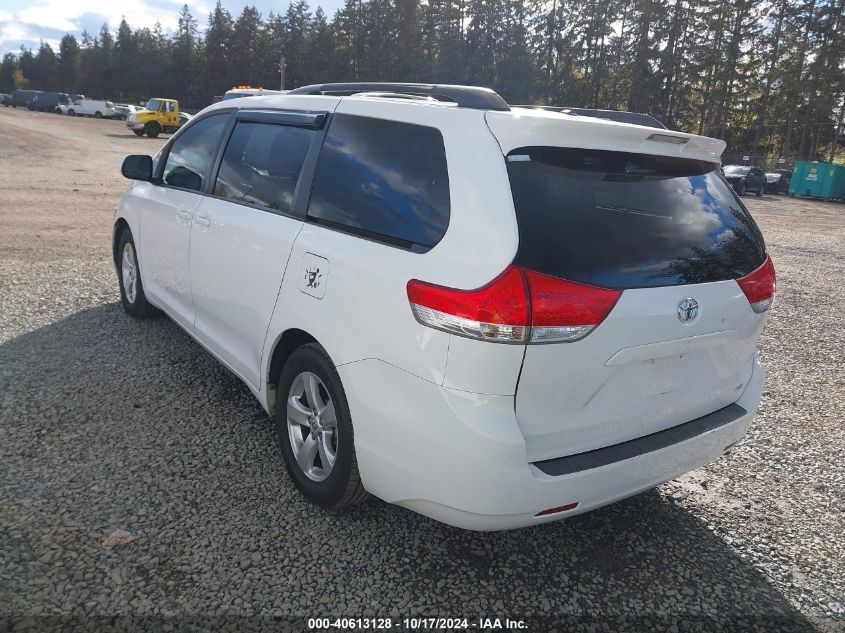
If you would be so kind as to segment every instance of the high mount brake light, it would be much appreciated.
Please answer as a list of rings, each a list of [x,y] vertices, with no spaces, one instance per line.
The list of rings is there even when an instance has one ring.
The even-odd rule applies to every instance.
[[[621,295],[622,291],[605,289],[562,280],[521,268],[510,266],[490,283],[475,290],[458,290],[415,280],[408,281],[407,290],[413,313],[419,322],[430,327],[467,337],[502,343],[530,343],[571,342],[583,338],[606,318]]]
[[[762,265],[747,275],[737,280],[738,284],[747,298],[754,312],[759,313],[767,311],[772,305],[776,291],[776,272],[770,255],[766,254],[766,260]]]

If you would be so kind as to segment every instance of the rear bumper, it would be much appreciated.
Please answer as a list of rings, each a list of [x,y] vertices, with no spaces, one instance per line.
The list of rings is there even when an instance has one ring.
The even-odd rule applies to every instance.
[[[444,388],[377,360],[365,360],[337,367],[346,390],[355,427],[355,444],[363,485],[374,495],[443,522],[466,529],[479,530],[509,529],[539,524],[582,513],[645,491],[718,458],[745,435],[760,401],[766,372],[755,358],[752,376],[738,404],[746,414],[676,443],[604,465],[557,476],[547,474],[527,461],[525,444],[515,417],[513,397],[482,395]],[[577,502],[578,506],[570,511],[537,517],[542,510]]]

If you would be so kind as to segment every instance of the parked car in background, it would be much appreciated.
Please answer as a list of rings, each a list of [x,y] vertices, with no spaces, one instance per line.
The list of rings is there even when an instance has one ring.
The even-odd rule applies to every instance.
[[[193,115],[180,111],[179,116],[180,122],[180,126],[185,124],[193,118]]]
[[[7,107],[27,107],[32,98],[42,91],[32,90],[17,89],[10,92],[8,97],[4,105]]]
[[[82,99],[72,101],[68,109],[67,114],[71,116],[92,116],[96,118],[115,118],[117,115],[113,102],[109,101],[89,99]]]
[[[10,96],[6,93],[0,93],[0,105],[5,105],[6,101],[9,97]]]
[[[766,176],[761,168],[755,166],[737,165],[728,165],[723,168],[724,177],[734,189],[739,196],[749,191],[753,191],[758,197],[764,194],[767,184]]]
[[[29,100],[27,107],[31,110],[46,112],[52,112],[61,113],[61,106],[69,106],[70,102],[68,94],[56,92],[39,92]]]
[[[85,95],[79,94],[69,94],[69,104],[59,104],[59,112],[62,114],[67,115],[70,108],[74,101],[79,101],[85,99]]]
[[[775,271],[758,226],[720,174],[721,140],[612,120],[510,106],[489,88],[411,84],[327,84],[297,88],[292,93],[211,105],[191,120],[156,155],[128,155],[121,172],[134,181],[115,211],[112,251],[124,309],[135,318],[162,310],[244,381],[275,421],[278,441],[290,478],[306,499],[322,507],[342,507],[373,495],[455,526],[485,531],[535,525],[585,512],[649,489],[718,458],[744,436],[760,403],[765,377],[756,349],[775,291]]]
[[[145,107],[130,115],[126,121],[126,125],[138,136],[146,135],[152,138],[157,137],[161,132],[170,133],[175,132],[183,124],[180,115],[179,103],[176,99],[160,98],[154,98],[149,100]]]
[[[114,105],[114,107],[117,117],[125,121],[130,115],[136,112],[138,108],[131,104],[121,104],[119,103]]]
[[[767,182],[766,187],[766,192],[773,194],[787,194],[792,175],[792,171],[787,169],[779,169],[765,174]]]

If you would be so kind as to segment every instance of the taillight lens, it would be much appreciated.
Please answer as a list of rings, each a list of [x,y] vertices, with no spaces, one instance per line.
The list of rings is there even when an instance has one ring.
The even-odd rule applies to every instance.
[[[425,325],[460,335],[491,341],[507,343],[522,343],[527,340],[529,320],[529,304],[527,287],[521,271],[510,266],[497,278],[485,286],[476,290],[458,290],[414,280],[409,281],[407,285],[408,297],[417,320]]]
[[[605,319],[621,295],[621,291],[604,289],[567,281],[511,266],[492,282],[476,290],[467,291],[448,288],[414,280],[408,282],[407,293],[415,316],[422,324],[456,334],[495,342],[518,343],[570,342],[583,338]]]
[[[761,313],[766,311],[771,307],[776,291],[776,272],[771,258],[767,253],[765,262],[751,273],[737,280],[738,284],[747,298],[754,312]]]
[[[536,343],[573,341],[583,338],[606,318],[620,297],[622,291],[606,289],[568,281],[527,270],[524,273],[528,281],[530,291],[532,315],[531,326],[531,341]]]

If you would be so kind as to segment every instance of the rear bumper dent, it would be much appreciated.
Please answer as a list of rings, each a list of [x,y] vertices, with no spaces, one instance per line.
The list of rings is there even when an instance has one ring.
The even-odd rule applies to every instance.
[[[466,529],[479,530],[509,529],[539,524],[574,515],[635,495],[717,459],[745,435],[760,401],[766,374],[756,358],[752,375],[741,398],[735,404],[745,411],[730,410],[737,415],[718,425],[705,425],[703,432],[631,457],[562,475],[551,475],[528,463],[524,441],[515,417],[512,397],[471,394],[438,386],[378,360],[361,361],[337,368],[345,385],[355,426],[357,456],[364,486],[374,495],[443,522]],[[579,505],[570,511],[537,517],[537,512],[575,502]]]

